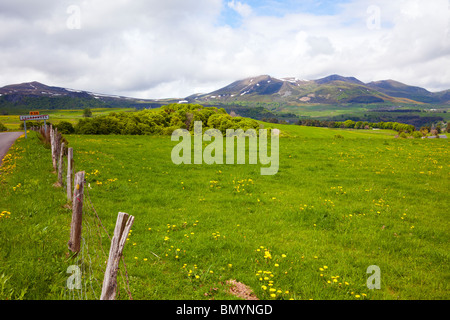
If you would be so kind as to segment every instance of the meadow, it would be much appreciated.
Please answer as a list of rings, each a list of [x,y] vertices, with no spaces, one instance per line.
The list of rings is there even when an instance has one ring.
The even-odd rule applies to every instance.
[[[66,110],[62,109],[58,110],[39,110],[41,115],[49,115],[49,123],[56,124],[62,121],[66,121],[71,123],[74,125],[81,119],[83,118],[83,110]],[[18,130],[20,125],[24,121],[20,121],[19,115],[15,114],[14,115],[0,115],[0,122],[4,124],[9,131],[13,131]],[[135,111],[135,109],[129,108],[95,108],[91,109],[93,117],[98,116],[106,115],[112,112],[126,112]],[[22,115],[27,115],[27,112],[23,112]]]
[[[136,216],[124,250],[127,277],[119,279],[119,299],[129,299],[128,288],[134,300],[211,299],[240,299],[228,292],[228,280],[235,280],[248,286],[258,299],[335,300],[449,299],[449,175],[450,173],[448,139],[394,139],[395,132],[386,130],[350,130],[277,125],[281,130],[279,172],[273,176],[260,176],[261,165],[174,165],[171,160],[171,150],[177,144],[167,136],[109,136],[65,135],[70,147],[74,147],[75,171],[86,171],[90,212],[83,227],[86,254],[82,258],[87,271],[83,276],[86,298],[99,298],[109,240],[106,235],[95,231],[104,228],[112,235],[118,211]],[[55,187],[56,176],[51,165],[50,151],[41,144],[33,131],[27,139],[19,138],[4,162],[0,179],[0,213],[0,298],[21,299],[76,299],[79,294],[66,288],[67,267],[75,263],[67,249],[71,213],[63,189]],[[367,288],[367,268],[374,265],[380,268],[381,289]],[[103,222],[100,227],[92,207]]]

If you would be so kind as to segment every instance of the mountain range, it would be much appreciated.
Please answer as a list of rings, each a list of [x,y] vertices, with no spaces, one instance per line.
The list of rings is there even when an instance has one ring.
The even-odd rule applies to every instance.
[[[353,104],[357,103],[368,104],[385,103],[425,105],[430,104],[441,104],[450,105],[450,90],[438,92],[431,92],[423,88],[408,85],[392,80],[384,80],[365,83],[353,77],[346,77],[338,75],[332,75],[316,80],[304,80],[293,78],[275,78],[268,75],[262,75],[236,81],[218,90],[204,94],[194,94],[184,98],[162,99],[142,99],[97,93],[46,85],[35,81],[26,83],[8,85],[0,88],[0,110],[29,109],[78,109],[88,107],[133,107],[140,108],[156,107],[169,103],[185,103],[220,104],[246,101],[267,103],[278,102],[290,105],[321,104]]]
[[[121,96],[96,93],[86,91],[46,85],[36,81],[24,83],[8,85],[0,88],[0,110],[5,109],[12,111],[16,109],[26,109],[31,107],[35,109],[80,109],[88,107],[94,108],[99,107],[156,107],[161,105],[159,103],[155,104],[155,100],[150,99],[146,100]]]
[[[408,85],[392,80],[387,80],[364,83],[353,77],[345,77],[338,75],[332,75],[316,80],[304,80],[293,78],[274,78],[268,75],[263,75],[236,81],[225,87],[207,94],[198,94],[189,96],[185,99],[190,102],[196,101],[200,102],[217,101],[227,102],[238,101],[257,101],[266,102],[273,101],[294,104],[316,103],[325,104],[364,103],[379,103],[388,102],[404,104],[450,104],[450,90],[433,93],[423,88]]]

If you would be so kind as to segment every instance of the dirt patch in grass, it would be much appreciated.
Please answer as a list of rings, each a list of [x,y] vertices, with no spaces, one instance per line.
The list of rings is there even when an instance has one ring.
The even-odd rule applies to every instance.
[[[235,280],[229,280],[225,282],[227,283],[226,284],[230,286],[229,291],[229,293],[246,300],[258,300],[258,299],[254,294],[251,288],[244,284]]]

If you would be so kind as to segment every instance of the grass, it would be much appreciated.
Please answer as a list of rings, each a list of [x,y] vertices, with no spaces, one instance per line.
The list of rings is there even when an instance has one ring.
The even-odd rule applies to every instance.
[[[314,119],[322,120],[339,119],[339,121],[344,121],[351,118],[358,118],[368,120],[370,122],[374,122],[369,118],[379,118],[392,119],[401,116],[405,116],[436,117],[441,117],[445,123],[450,120],[450,115],[448,111],[444,112],[421,112],[422,110],[433,109],[433,106],[419,107],[416,105],[407,105],[407,109],[415,109],[419,112],[410,112],[406,113],[377,111],[384,106],[397,106],[397,104],[382,104],[381,106],[378,104],[340,104],[332,105],[310,104],[291,104],[278,109],[279,112],[292,113],[301,117],[308,117]],[[449,109],[445,106],[434,106],[438,109]]]
[[[49,114],[49,121],[54,124],[56,124],[62,121],[67,121],[75,125],[79,119],[83,118],[83,110],[64,110],[40,110],[41,115]],[[0,122],[4,124],[8,129],[10,131],[15,131],[19,130],[19,127],[22,122],[19,118],[19,115],[0,115]],[[112,112],[125,112],[136,111],[132,108],[94,108],[96,109],[91,109],[93,118],[95,116],[107,115]]]
[[[41,145],[33,131],[27,140],[22,137],[18,139],[3,160],[3,164],[0,168],[0,262],[0,284],[1,288],[0,299],[56,299],[63,288],[63,281],[67,276],[65,272],[66,259],[65,241],[67,237],[68,227],[68,211],[63,207],[64,200],[60,193],[52,186],[55,181],[51,168],[47,165],[51,158],[48,150]]]
[[[135,215],[135,221],[124,250],[130,289],[133,299],[238,299],[227,293],[226,280],[235,279],[249,286],[259,299],[380,299],[449,299],[449,259],[449,154],[448,141],[443,139],[424,140],[394,139],[390,131],[340,130],[293,126],[278,126],[284,134],[280,141],[280,169],[276,176],[260,176],[260,165],[173,165],[170,156],[174,143],[167,137],[139,136],[90,136],[68,135],[69,146],[74,148],[76,170],[86,170],[89,196],[106,229],[112,234],[118,211]],[[51,186],[57,180],[51,165],[50,154],[32,133],[29,139],[21,139],[14,145],[1,182],[0,211],[10,212],[10,218],[0,218],[0,274],[10,277],[4,295],[13,288],[12,298],[20,298],[21,290],[26,290],[23,299],[73,299],[65,284],[68,276],[65,269],[75,261],[68,256],[66,245],[69,236],[70,210],[64,206],[66,202],[64,190]],[[97,292],[88,298],[99,297],[98,284],[103,278],[104,259],[99,243],[107,251],[110,239],[90,231],[85,233],[92,261],[85,260],[85,265],[92,268],[95,279],[88,282]],[[372,265],[380,266],[381,273],[381,290],[368,290],[366,269]],[[125,282],[119,279],[119,299],[128,299]],[[86,215],[91,227],[94,231],[95,219]],[[84,281],[91,279],[86,271]]]

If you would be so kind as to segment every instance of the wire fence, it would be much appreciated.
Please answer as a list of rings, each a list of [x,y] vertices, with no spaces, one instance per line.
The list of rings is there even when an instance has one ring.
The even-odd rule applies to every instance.
[[[67,269],[68,276],[63,296],[64,299],[71,300],[94,300],[99,299],[102,291],[102,287],[109,254],[105,246],[112,243],[112,238],[100,218],[89,193],[90,185],[84,179],[83,183],[82,218],[80,250],[71,254],[69,263],[73,263]],[[46,127],[32,128],[39,132],[41,140],[45,143],[51,145],[53,167],[59,172],[58,176],[61,176],[60,172],[68,172],[69,168],[68,161],[57,161],[67,155],[67,140],[66,143],[66,150],[62,144],[65,139],[51,125]],[[117,298],[121,298],[122,289],[131,301],[132,296],[129,284],[129,278],[127,269],[123,255],[121,257],[123,268],[119,268],[119,273],[122,280],[122,286],[117,285]],[[59,181],[60,187],[66,188],[74,185],[68,181],[72,175],[62,175],[63,178]]]

